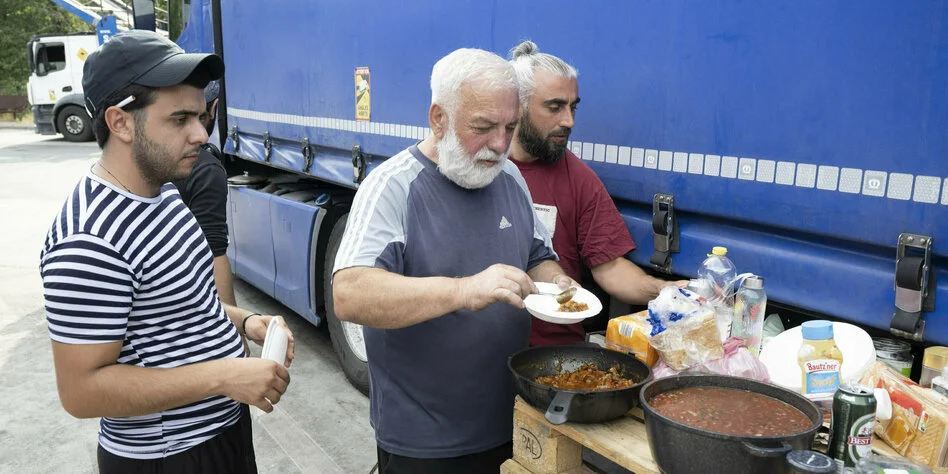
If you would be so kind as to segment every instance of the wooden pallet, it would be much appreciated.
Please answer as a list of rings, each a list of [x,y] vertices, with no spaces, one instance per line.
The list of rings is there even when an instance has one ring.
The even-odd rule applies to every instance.
[[[500,474],[535,474],[523,466],[513,459],[509,459],[505,463],[501,465]],[[584,465],[579,467],[565,471],[561,471],[560,474],[596,474],[596,471],[589,468]]]
[[[645,428],[643,414],[640,408],[634,409],[620,419],[604,423],[592,424],[570,423],[555,426],[546,421],[544,413],[531,406],[518,396],[514,406],[513,458],[502,465],[500,474],[586,474],[596,472],[583,465],[582,451],[584,447],[637,474],[658,474],[659,470],[652,457]],[[874,452],[889,456],[902,457],[874,435],[872,446]],[[812,448],[825,453],[825,440],[822,445],[816,445]],[[948,469],[941,468],[933,470],[938,474],[948,474]]]
[[[513,443],[513,459],[505,463],[500,472],[512,474],[576,474],[594,472],[583,466],[582,451],[584,447],[637,474],[657,474],[659,470],[651,455],[641,409],[634,409],[625,416],[611,422],[591,424],[571,423],[553,425],[546,421],[543,413],[528,404],[518,396],[515,402]]]

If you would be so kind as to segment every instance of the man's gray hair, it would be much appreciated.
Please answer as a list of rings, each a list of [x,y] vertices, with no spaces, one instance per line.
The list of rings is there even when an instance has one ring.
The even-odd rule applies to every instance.
[[[510,62],[513,66],[517,74],[520,87],[520,100],[523,107],[527,110],[529,101],[536,89],[534,74],[536,70],[542,70],[557,76],[569,79],[575,79],[578,74],[576,69],[558,57],[545,53],[540,53],[536,44],[531,41],[527,40],[510,50]]]
[[[511,89],[518,90],[517,76],[512,66],[501,57],[493,53],[479,49],[463,48],[454,51],[441,59],[434,65],[431,75],[432,104],[437,104],[443,107],[452,119],[456,108],[459,92],[463,84],[476,83],[485,87],[489,90]]]

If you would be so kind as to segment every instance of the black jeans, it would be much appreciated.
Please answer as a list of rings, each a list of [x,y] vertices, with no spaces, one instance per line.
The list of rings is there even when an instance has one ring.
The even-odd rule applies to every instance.
[[[216,474],[257,474],[252,435],[252,428],[249,407],[241,404],[241,416],[237,423],[217,436],[183,452],[165,458],[144,460],[121,457],[107,451],[100,445],[97,451],[99,472],[103,474],[201,474],[205,473]]]
[[[490,474],[499,472],[501,464],[512,457],[512,441],[498,447],[482,452],[457,457],[428,459],[407,457],[389,453],[380,448],[377,448],[379,467],[378,474]]]

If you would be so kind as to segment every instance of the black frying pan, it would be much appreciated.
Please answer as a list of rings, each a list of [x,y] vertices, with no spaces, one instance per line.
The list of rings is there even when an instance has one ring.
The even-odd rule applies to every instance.
[[[546,411],[546,418],[550,423],[559,424],[569,421],[587,423],[603,422],[620,417],[638,404],[639,394],[642,386],[651,379],[651,369],[643,362],[630,355],[591,345],[565,345],[533,347],[519,351],[508,359],[508,366],[512,374],[519,395],[534,407]],[[622,389],[598,391],[561,390],[535,382],[534,378],[575,370],[581,366],[590,363],[595,364],[601,370],[607,370],[613,366],[617,367],[621,376],[638,381],[635,385]]]

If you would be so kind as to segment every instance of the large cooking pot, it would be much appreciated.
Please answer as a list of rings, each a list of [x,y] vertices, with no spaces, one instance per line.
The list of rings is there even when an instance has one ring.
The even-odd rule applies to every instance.
[[[590,345],[560,345],[533,347],[519,351],[508,359],[508,366],[514,378],[518,394],[531,405],[541,410],[546,410],[546,419],[553,424],[560,424],[567,421],[589,423],[608,421],[622,416],[638,403],[640,389],[651,377],[651,368],[631,355]],[[602,371],[615,366],[622,377],[638,381],[634,386],[620,389],[597,391],[561,390],[534,381],[535,377],[552,375],[568,371],[573,371],[586,364],[594,364]]]
[[[650,447],[655,461],[663,473],[672,474],[689,473],[716,474],[762,473],[775,474],[790,472],[785,455],[792,450],[810,450],[816,434],[823,422],[823,414],[817,406],[800,394],[772,385],[738,377],[719,375],[681,375],[652,381],[642,388],[640,395]],[[648,402],[659,393],[689,387],[715,387],[736,389],[758,393],[787,403],[803,412],[813,422],[806,430],[792,435],[776,437],[745,437],[721,434],[697,428],[674,421],[656,412]]]

